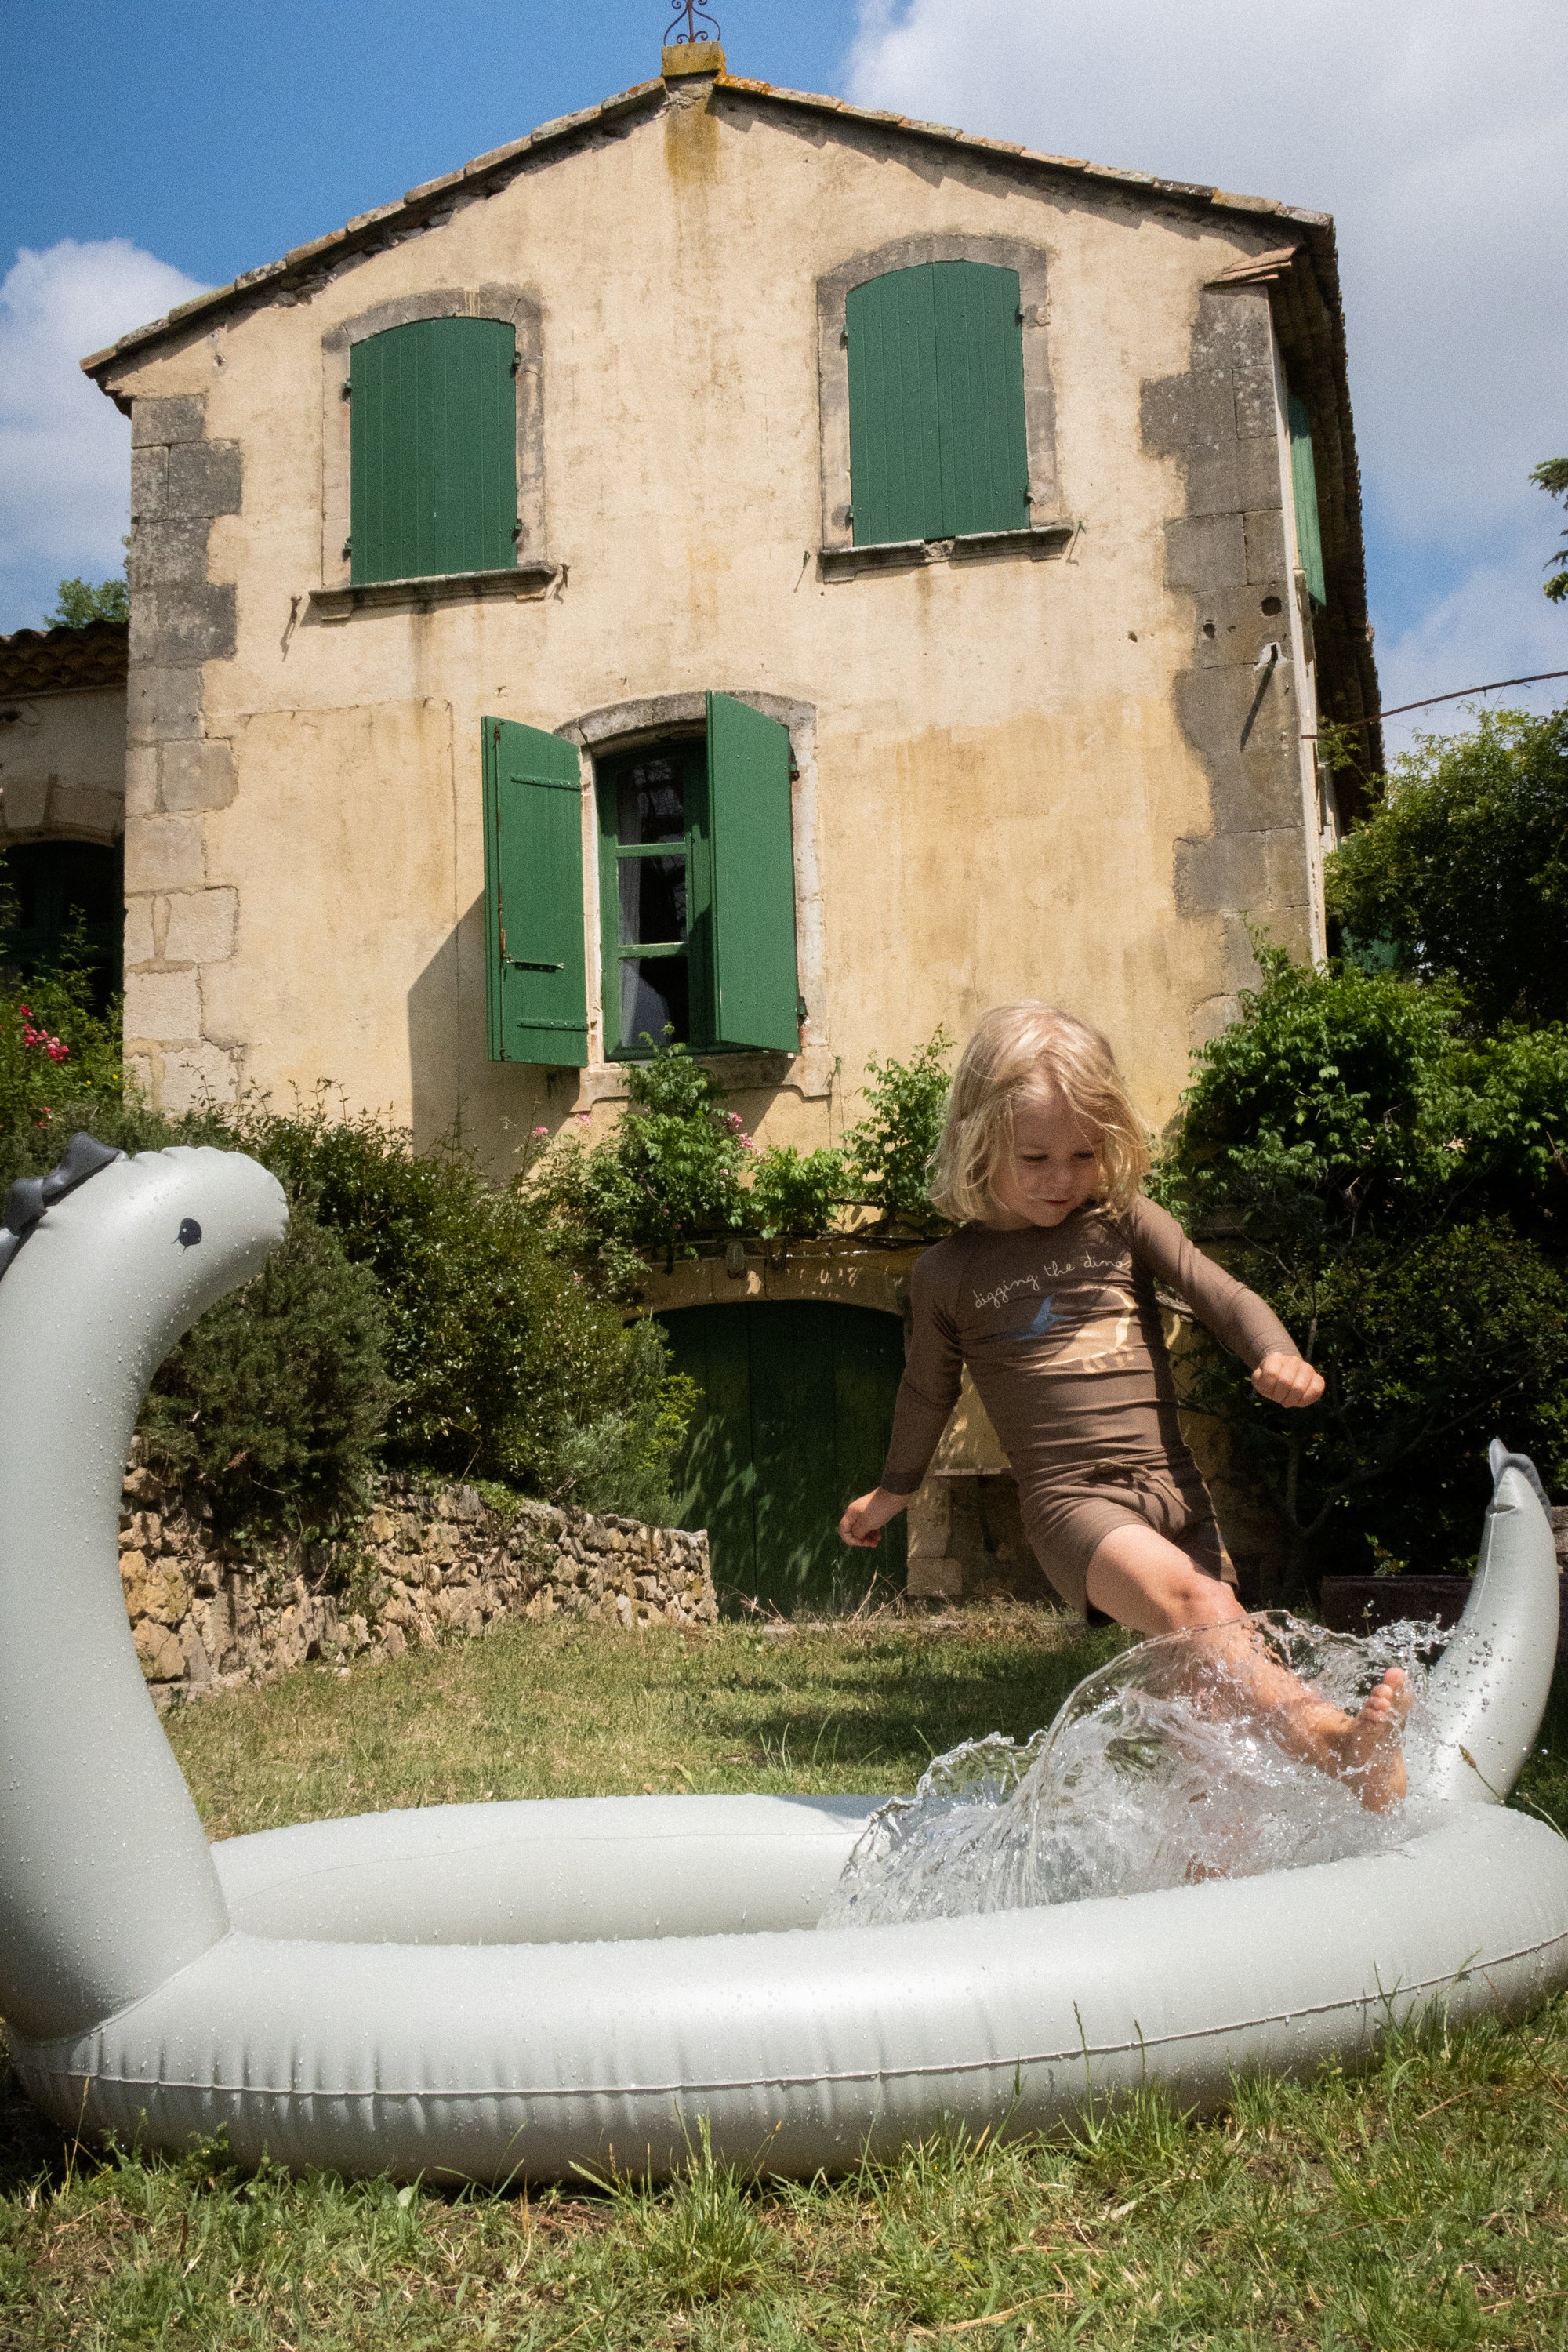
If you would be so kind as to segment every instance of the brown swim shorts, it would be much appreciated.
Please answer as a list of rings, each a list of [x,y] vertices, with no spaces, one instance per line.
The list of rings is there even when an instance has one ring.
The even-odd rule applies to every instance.
[[[1087,1601],[1087,1575],[1094,1552],[1107,1536],[1126,1524],[1148,1526],[1181,1550],[1199,1570],[1235,1587],[1236,1572],[1221,1537],[1209,1493],[1194,1465],[1181,1470],[1109,1465],[1044,1484],[1024,1498],[1025,1522],[1034,1550],[1049,1580],[1067,1604],[1096,1625],[1112,1622]]]

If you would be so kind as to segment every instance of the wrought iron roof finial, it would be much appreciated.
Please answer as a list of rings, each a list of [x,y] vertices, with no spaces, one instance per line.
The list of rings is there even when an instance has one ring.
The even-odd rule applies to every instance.
[[[720,25],[710,10],[699,5],[697,0],[684,0],[678,8],[664,37],[664,46],[682,46],[722,39]],[[677,30],[684,22],[685,31]]]

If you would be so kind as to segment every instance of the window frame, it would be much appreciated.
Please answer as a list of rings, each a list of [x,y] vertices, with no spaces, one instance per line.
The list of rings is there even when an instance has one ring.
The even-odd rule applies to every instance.
[[[537,578],[541,593],[553,572],[548,556],[543,469],[542,307],[536,294],[517,286],[490,284],[444,289],[387,300],[333,326],[322,336],[322,531],[321,550],[321,593],[352,592],[354,598],[375,604],[406,586],[407,593],[432,593],[439,583],[471,583],[478,593],[488,584],[504,589],[518,572],[517,593],[526,593]],[[512,327],[516,349],[515,453],[517,490],[515,562],[500,571],[425,575],[402,582],[353,583],[352,558],[343,552],[352,534],[352,404],[345,394],[353,345],[403,325],[449,318],[486,319]]]
[[[595,761],[594,784],[598,849],[601,1017],[601,1054],[605,1065],[647,1061],[652,1050],[620,1037],[620,967],[633,960],[673,961],[682,957],[687,964],[689,1037],[683,1041],[693,1055],[706,1057],[749,1050],[713,1044],[710,966],[711,858],[708,830],[706,727],[663,732],[641,743],[607,751]],[[625,773],[650,757],[667,756],[679,748],[684,750],[684,824],[680,853],[686,859],[687,930],[681,942],[624,946],[620,939],[619,867],[624,859],[674,855],[670,842],[633,845],[619,842],[618,786]]]
[[[905,237],[858,255],[818,278],[817,321],[821,504],[819,557],[824,572],[880,568],[891,562],[924,562],[931,548],[950,545],[979,551],[1012,545],[1034,553],[1059,552],[1073,527],[1059,512],[1060,494],[1056,457],[1055,399],[1050,360],[1047,248],[1026,240],[984,236]],[[970,261],[1016,271],[1019,283],[1030,525],[1026,530],[966,535],[956,540],[855,544],[851,484],[847,316],[849,295],[857,288],[901,269],[945,261]]]

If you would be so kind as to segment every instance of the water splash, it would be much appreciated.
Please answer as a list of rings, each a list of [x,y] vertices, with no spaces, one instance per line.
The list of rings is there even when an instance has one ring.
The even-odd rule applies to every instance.
[[[1436,1808],[1423,1788],[1431,1768],[1424,1702],[1429,1671],[1449,1635],[1435,1623],[1407,1621],[1362,1637],[1334,1633],[1277,1612],[1251,1618],[1251,1648],[1241,1654],[1233,1628],[1172,1634],[1143,1642],[1078,1685],[1049,1726],[1022,1744],[995,1732],[935,1759],[910,1797],[890,1801],[868,1822],[818,1924],[824,1928],[885,1925],[1144,1892],[1216,1876],[1245,1876],[1386,1849],[1409,1838]],[[1352,1788],[1288,1751],[1257,1702],[1258,1677],[1287,1672],[1332,1706],[1352,1713],[1389,1666],[1403,1666],[1415,1695],[1405,1738],[1409,1795],[1384,1813],[1365,1811]]]

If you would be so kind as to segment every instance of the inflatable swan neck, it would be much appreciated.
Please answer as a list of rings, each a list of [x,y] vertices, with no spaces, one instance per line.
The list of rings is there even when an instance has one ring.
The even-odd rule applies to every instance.
[[[212,1150],[174,1150],[128,1160],[80,1136],[51,1175],[12,1186],[0,1234],[0,2011],[23,2035],[58,2035],[108,2017],[152,1990],[227,1932],[227,1914],[204,1832],[143,1681],[129,1625],[118,1565],[118,1516],[125,1460],[143,1395],[161,1360],[204,1308],[258,1271],[285,1232],[286,1208],[278,1182],[253,1160]]]

